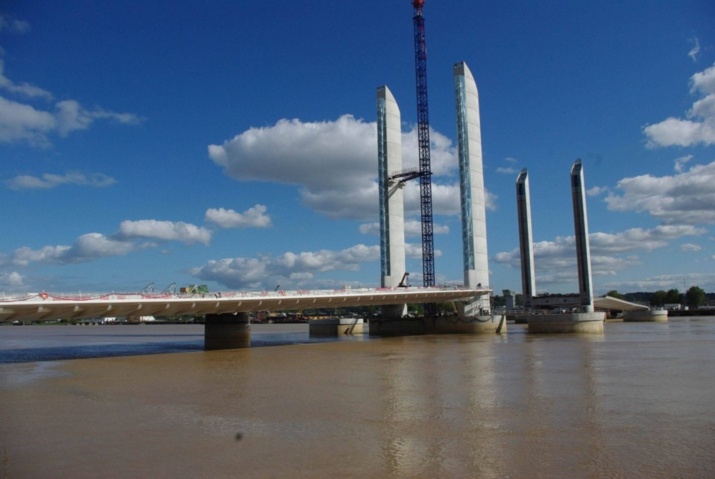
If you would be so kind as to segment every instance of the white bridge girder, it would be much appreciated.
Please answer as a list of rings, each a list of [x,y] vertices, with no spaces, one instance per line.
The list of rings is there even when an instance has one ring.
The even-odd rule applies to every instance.
[[[409,288],[352,289],[324,291],[285,291],[252,293],[240,292],[223,292],[200,295],[120,293],[75,295],[44,293],[34,293],[0,297],[0,321],[24,320],[28,321],[112,317],[190,314],[196,315],[215,314],[227,314],[257,311],[288,310],[347,307],[372,305],[376,306],[412,303],[430,303],[446,301],[465,301],[488,294],[492,291],[484,288]]]

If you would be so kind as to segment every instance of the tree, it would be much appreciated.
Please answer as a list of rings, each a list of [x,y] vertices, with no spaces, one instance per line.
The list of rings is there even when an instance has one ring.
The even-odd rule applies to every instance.
[[[688,289],[685,296],[686,298],[686,303],[690,309],[696,309],[700,306],[705,303],[705,294],[704,290],[697,286],[693,286]]]
[[[616,290],[612,290],[606,293],[607,296],[623,300],[625,300],[625,297],[621,294],[616,291]]]
[[[653,306],[660,306],[662,307],[666,302],[667,297],[667,293],[663,290],[659,290],[652,294],[652,295],[650,299],[650,305]]]
[[[665,303],[672,304],[681,304],[682,300],[682,296],[678,289],[670,289],[666,294]]]

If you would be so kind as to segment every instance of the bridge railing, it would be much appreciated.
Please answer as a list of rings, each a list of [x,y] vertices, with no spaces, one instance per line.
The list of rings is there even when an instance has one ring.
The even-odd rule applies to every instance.
[[[288,296],[295,297],[305,296],[360,295],[373,293],[400,292],[426,292],[470,290],[470,288],[459,286],[435,286],[433,287],[413,287],[405,288],[399,287],[377,288],[345,288],[325,290],[298,290],[288,291],[284,290],[270,291],[220,291],[208,293],[179,293],[165,292],[161,293],[133,292],[82,292],[62,293],[50,292],[0,293],[0,304],[18,302],[67,302],[90,301],[135,301],[139,300],[164,299],[168,300],[210,298],[223,299],[257,298],[278,298]]]

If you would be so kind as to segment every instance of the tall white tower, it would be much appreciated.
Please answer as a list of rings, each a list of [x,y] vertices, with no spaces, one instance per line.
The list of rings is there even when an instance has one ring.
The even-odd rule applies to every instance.
[[[486,221],[486,207],[483,168],[478,90],[471,72],[464,61],[454,65],[457,126],[461,200],[464,279],[465,286],[476,288],[489,288],[489,278]],[[487,313],[490,308],[488,295],[482,295],[464,311],[467,317]]]
[[[377,123],[379,202],[381,265],[381,281],[382,287],[398,287],[406,271],[405,260],[404,213],[402,183],[390,180],[390,175],[402,170],[401,120],[399,107],[387,86],[382,86],[377,89]]]

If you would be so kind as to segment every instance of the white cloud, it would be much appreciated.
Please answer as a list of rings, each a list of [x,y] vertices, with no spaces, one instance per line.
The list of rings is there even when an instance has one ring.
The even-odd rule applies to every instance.
[[[692,107],[686,114],[686,119],[670,117],[661,122],[644,127],[643,131],[648,139],[647,147],[682,146],[686,147],[700,144],[709,145],[715,144],[715,65],[691,76],[691,93],[702,95],[703,97],[695,102]]]
[[[271,127],[251,128],[220,145],[208,145],[208,153],[211,160],[224,169],[227,175],[241,181],[266,181],[297,185],[303,204],[330,218],[369,220],[377,216],[377,169],[376,124],[345,115],[334,121],[314,122],[282,119]],[[431,131],[431,155],[433,176],[453,174],[457,167],[456,152],[450,140],[436,131]],[[458,214],[458,187],[437,185],[433,184],[434,214]],[[404,169],[417,166],[417,135],[414,129],[402,134]],[[413,181],[405,189],[406,215],[413,215],[419,212],[419,194],[406,193],[416,189],[417,182]]]
[[[30,26],[29,22],[22,20],[18,20],[9,16],[0,14],[0,32],[5,32],[17,34],[22,34],[26,33],[30,30]]]
[[[703,247],[697,244],[689,243],[685,243],[680,246],[681,251],[688,252],[694,252],[701,251]]]
[[[51,174],[44,174],[39,177],[28,175],[22,175],[14,177],[6,182],[7,186],[12,189],[50,189],[62,185],[72,185],[98,187],[107,187],[112,185],[117,182],[112,178],[106,175],[97,173],[88,175],[77,172],[68,172],[63,175]]]
[[[137,124],[143,121],[140,117],[127,113],[118,113],[105,110],[101,108],[96,108],[93,110],[88,110],[83,107],[75,100],[64,100],[55,104],[56,111],[55,116],[57,120],[57,130],[61,136],[66,136],[71,132],[77,130],[83,130],[88,128],[97,120],[101,119],[110,120],[123,124]]]
[[[691,286],[696,285],[702,288],[706,291],[715,291],[715,273],[688,273],[682,274],[678,274],[673,274],[659,275],[634,281],[626,281],[614,282],[607,285],[607,289],[615,289],[629,291],[650,291],[676,289],[684,293]]]
[[[29,105],[24,104],[5,99],[4,97],[0,96],[0,142],[26,141],[33,146],[49,146],[49,141],[46,135],[51,131],[56,128],[56,121],[52,114],[45,111],[40,111]]]
[[[19,248],[12,253],[6,263],[16,266],[27,266],[30,262],[49,264],[68,264],[94,261],[98,258],[123,255],[137,248],[133,243],[109,238],[99,233],[89,233],[78,237],[71,246],[62,245],[52,246],[46,246],[36,250],[26,247]]]
[[[609,191],[609,188],[607,187],[606,187],[595,186],[587,190],[587,195],[592,197],[594,196],[598,196],[604,193]]]
[[[692,41],[694,45],[688,53],[688,56],[695,62],[700,51],[700,45],[699,41],[697,37],[695,37],[690,41]]]
[[[24,286],[24,281],[22,275],[15,271],[7,273],[0,273],[0,288],[16,288]]]
[[[616,188],[622,191],[621,195],[614,193],[609,194],[605,200],[610,210],[619,211],[644,211],[668,224],[678,223],[695,224],[715,224],[715,162],[705,165],[694,165],[689,170],[672,176],[656,177],[649,175],[644,175],[620,180]]]
[[[679,173],[683,173],[685,165],[693,158],[693,155],[686,155],[675,160],[674,170]]]
[[[632,228],[617,234],[605,233],[593,233],[589,235],[591,251],[595,254],[618,254],[636,251],[649,251],[667,246],[675,239],[687,236],[696,236],[704,234],[707,230],[689,225],[660,225],[652,229]]]
[[[210,230],[189,223],[154,220],[143,220],[133,221],[127,220],[120,224],[119,231],[116,236],[121,239],[129,239],[142,238],[163,240],[167,241],[171,240],[184,242],[188,244],[198,242],[208,245],[211,239],[212,234]]]
[[[131,113],[119,113],[96,107],[92,110],[84,108],[75,100],[69,99],[56,102],[53,109],[46,109],[34,105],[0,96],[0,142],[25,142],[35,147],[48,147],[51,143],[48,135],[55,133],[63,137],[74,131],[87,129],[97,120],[108,120],[123,124],[140,124],[144,119]],[[0,89],[12,95],[21,96],[29,100],[40,99],[51,102],[53,95],[49,92],[36,86],[26,83],[17,84],[4,75],[4,62],[0,59]]]
[[[18,94],[30,98],[42,98],[46,100],[52,100],[53,97],[51,93],[45,90],[27,83],[17,84],[15,83],[4,75],[4,61],[0,58],[0,88],[13,94]]]
[[[497,167],[496,170],[497,173],[506,174],[512,175],[517,173],[516,169],[512,167]]]
[[[273,289],[278,283],[284,288],[300,288],[313,279],[313,274],[334,271],[357,271],[362,263],[378,261],[379,257],[379,246],[368,246],[360,244],[340,251],[320,250],[321,251],[295,253],[287,252],[277,257],[267,256],[256,258],[237,257],[209,261],[206,265],[192,269],[192,274],[198,278],[207,281],[214,281],[232,289]]]
[[[419,237],[422,233],[422,227],[420,219],[407,219],[404,223],[405,237]],[[373,222],[371,223],[365,223],[360,225],[359,228],[360,233],[379,237],[380,233],[380,226],[379,222]],[[433,233],[436,235],[444,235],[449,233],[449,226],[433,223]]]
[[[270,216],[265,215],[267,208],[263,205],[258,204],[242,213],[239,213],[231,209],[217,208],[208,209],[205,214],[205,219],[223,228],[237,228],[254,227],[259,228],[268,227],[272,225]]]
[[[699,92],[702,94],[706,95],[715,93],[715,64],[701,72],[695,73],[691,78],[691,93]]]
[[[89,233],[79,236],[71,246],[65,245],[49,245],[36,249],[25,247],[18,248],[9,255],[0,254],[0,268],[17,267],[27,267],[30,263],[53,264],[59,265],[91,262],[105,257],[122,256],[143,248],[157,246],[153,243],[140,240],[180,241],[189,244],[198,242],[205,244],[209,243],[212,235],[211,231],[205,228],[182,222],[176,222],[152,220],[141,220],[139,221],[124,221],[120,224],[119,231],[113,235],[108,237],[100,233]]]
[[[694,236],[704,234],[706,230],[688,225],[663,225],[650,229],[634,228],[618,233],[590,233],[589,239],[593,275],[614,275],[616,271],[625,269],[637,263],[639,259],[632,254],[642,251],[650,251],[667,246],[674,240],[686,236]],[[570,281],[576,278],[576,249],[573,235],[566,237],[558,237],[552,241],[535,242],[533,246],[535,267],[540,276],[537,281],[542,284]],[[520,269],[520,252],[517,248],[508,252],[499,252],[493,257],[496,262]]]
[[[76,240],[70,249],[66,251],[65,258],[72,260],[68,262],[88,262],[100,257],[121,256],[126,254],[132,251],[136,248],[134,244],[109,238],[99,233],[89,233],[81,236]]]

